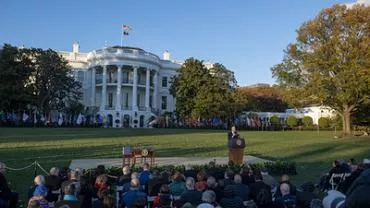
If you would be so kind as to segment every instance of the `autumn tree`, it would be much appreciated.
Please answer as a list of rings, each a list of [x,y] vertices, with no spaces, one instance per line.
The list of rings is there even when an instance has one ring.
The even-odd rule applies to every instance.
[[[320,12],[315,18],[304,23],[297,31],[298,35],[296,41],[287,47],[283,61],[272,68],[273,75],[281,85],[295,92],[298,99],[308,99],[312,102],[319,103],[332,107],[342,116],[343,124],[343,134],[348,136],[351,132],[351,116],[358,106],[368,101],[370,96],[370,36],[369,32],[370,24],[370,6],[356,5],[351,8],[341,5],[336,5]]]
[[[240,87],[236,89],[237,95],[237,99],[240,103],[244,103],[243,110],[246,111],[274,112],[284,112],[288,106],[288,105],[284,99],[285,93],[284,89],[278,86],[258,86],[252,87]]]

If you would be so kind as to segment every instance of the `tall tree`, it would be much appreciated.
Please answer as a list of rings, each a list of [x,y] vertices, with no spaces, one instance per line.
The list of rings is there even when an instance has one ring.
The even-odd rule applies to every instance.
[[[32,49],[14,47],[6,43],[0,52],[0,110],[12,111],[13,110],[24,110],[27,105],[30,104],[37,106],[40,111],[48,111],[52,109],[57,110],[63,110],[71,104],[75,105],[79,100],[81,96],[81,86],[79,82],[73,78],[72,70],[68,65],[67,61],[62,58],[58,53],[50,49],[46,50],[31,48]]]
[[[72,70],[68,65],[68,62],[61,57],[58,53],[50,49],[46,50],[38,49],[31,49],[30,52],[35,61],[35,70],[33,75],[35,80],[33,86],[35,98],[35,103],[42,111],[57,110],[64,110],[70,104],[74,103],[79,100],[82,94],[81,90],[81,84],[73,77]]]
[[[233,109],[232,99],[231,94],[236,85],[236,81],[232,72],[228,70],[221,64],[214,64],[212,68],[208,69],[204,66],[203,62],[192,58],[186,60],[182,67],[178,71],[178,75],[172,78],[171,93],[176,99],[176,110],[178,115],[183,118],[188,118],[190,117],[195,118],[200,117],[211,118],[215,116],[226,118],[230,116]]]
[[[25,49],[19,49],[6,43],[0,51],[0,110],[4,110],[9,112],[15,110],[20,110],[25,109],[26,105],[30,103],[31,98],[32,94],[32,88],[30,88],[30,77],[34,69],[33,67],[33,63],[29,56],[25,53]]]
[[[322,11],[312,20],[305,22],[297,31],[298,35],[296,42],[289,45],[285,51],[285,56],[282,63],[275,65],[272,69],[273,77],[275,77],[280,84],[288,88],[298,90],[303,97],[308,98],[312,101],[324,104],[336,109],[338,113],[342,116],[343,124],[343,134],[348,136],[351,132],[351,115],[361,103],[367,102],[370,97],[370,36],[369,32],[370,24],[370,6],[358,5],[354,6],[350,9],[343,5],[336,5]]]

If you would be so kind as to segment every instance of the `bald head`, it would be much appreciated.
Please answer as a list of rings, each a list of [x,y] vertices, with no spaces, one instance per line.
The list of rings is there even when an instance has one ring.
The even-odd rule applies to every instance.
[[[291,194],[290,193],[290,186],[286,183],[282,183],[280,186],[280,191],[283,196]]]

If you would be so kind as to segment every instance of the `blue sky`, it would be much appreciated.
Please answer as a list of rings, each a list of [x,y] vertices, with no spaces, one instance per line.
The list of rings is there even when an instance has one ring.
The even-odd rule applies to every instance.
[[[171,51],[171,58],[177,60],[183,60],[190,57],[223,64],[229,69],[234,71],[239,85],[248,85],[258,83],[274,83],[270,70],[273,65],[279,63],[283,56],[283,49],[291,42],[295,40],[296,35],[295,31],[303,22],[312,18],[322,9],[338,3],[346,3],[354,1],[330,0],[268,0],[262,1],[240,0],[231,1],[211,0],[159,0],[135,1],[121,0],[113,1],[41,0],[0,0],[0,43],[9,43],[16,46],[37,47],[68,51],[72,51],[72,44],[75,40],[80,42],[81,51],[86,52],[109,45],[120,45],[121,24],[127,24],[133,27],[132,33],[124,39],[124,45],[138,47],[161,56],[165,49]]]

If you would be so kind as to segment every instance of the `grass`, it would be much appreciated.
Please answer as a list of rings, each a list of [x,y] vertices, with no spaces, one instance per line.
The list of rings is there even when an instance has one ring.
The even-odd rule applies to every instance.
[[[74,128],[69,129],[59,128],[42,129],[22,128],[0,128],[0,161],[5,162],[8,166],[17,168],[25,166],[37,160],[47,171],[51,166],[67,167],[72,159],[95,158],[119,158],[122,146],[130,144],[139,144],[152,147],[158,151],[159,156],[165,157],[176,156],[203,156],[207,157],[218,156],[227,156],[226,139],[226,131],[214,130],[172,129],[86,129]],[[332,161],[339,158],[345,159],[352,158],[361,159],[370,155],[370,137],[361,137],[341,139],[333,139],[334,133],[325,131],[317,132],[313,131],[267,132],[253,132],[243,131],[239,133],[247,140],[248,145],[245,150],[246,154],[273,160],[285,160],[297,162],[298,175],[293,177],[293,181],[298,184],[308,180],[315,181],[329,168]],[[26,199],[27,188],[32,185],[34,170],[31,168],[23,171],[8,171],[6,177],[11,183],[11,187],[21,193],[21,199]],[[39,168],[36,173],[42,174]]]

